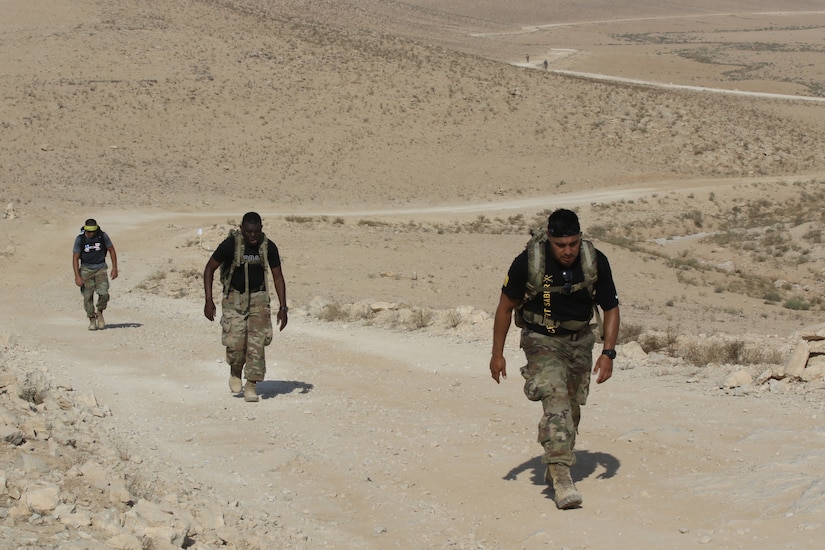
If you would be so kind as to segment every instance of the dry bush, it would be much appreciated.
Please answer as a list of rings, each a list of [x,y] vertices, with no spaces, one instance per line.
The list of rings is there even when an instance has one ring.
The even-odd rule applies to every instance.
[[[42,374],[35,372],[28,372],[20,388],[19,397],[24,400],[35,405],[39,405],[43,403],[49,390],[49,384]]]
[[[729,342],[713,342],[705,344],[701,344],[694,342],[689,343],[681,347],[677,354],[694,366],[705,366],[712,363],[717,364],[739,364],[742,356],[745,344],[741,339]]]
[[[159,269],[135,286],[135,289],[157,295],[165,295],[177,298],[183,298],[190,295],[199,294],[202,290],[202,271],[193,267],[184,267],[182,268],[170,267],[167,269]]]
[[[647,333],[641,336],[638,341],[640,345],[646,353],[663,351],[673,355],[677,347],[679,334],[678,327],[668,325],[664,334],[658,333]]]
[[[285,221],[293,223],[310,223],[315,222],[316,218],[309,216],[303,216],[289,215],[284,217]]]
[[[425,328],[431,324],[435,315],[432,310],[425,308],[413,308],[410,312],[406,325],[409,330],[416,330]]]
[[[446,313],[444,317],[444,321],[447,327],[451,328],[455,328],[460,325],[463,319],[462,315],[457,310],[453,308]]]
[[[811,304],[806,300],[802,297],[796,296],[787,300],[783,303],[783,307],[793,310],[808,310],[811,308]]]
[[[741,365],[771,363],[776,364],[783,362],[783,355],[778,351],[747,349],[744,341],[740,340],[704,343],[692,342],[680,347],[677,354],[694,366],[702,367],[711,364],[734,364]]]
[[[156,290],[160,285],[163,280],[167,277],[167,271],[158,270],[148,277],[143,280],[143,281],[134,287],[137,289],[151,292]]]
[[[640,324],[630,323],[623,323],[620,327],[617,343],[619,344],[623,344],[634,341],[638,341],[639,338],[644,331],[644,327]]]
[[[348,319],[352,321],[369,321],[375,317],[375,313],[367,303],[359,302],[352,305],[345,309],[349,309]]]
[[[336,302],[330,302],[323,306],[318,314],[318,319],[329,322],[347,320],[349,317],[349,312],[347,308]]]

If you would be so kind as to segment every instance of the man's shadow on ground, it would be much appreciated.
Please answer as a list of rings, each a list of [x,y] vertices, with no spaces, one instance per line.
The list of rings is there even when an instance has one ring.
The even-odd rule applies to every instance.
[[[285,395],[297,391],[302,394],[308,393],[315,388],[313,384],[297,381],[287,381],[265,380],[257,383],[256,388],[258,394],[261,399],[268,399],[277,397],[279,395]]]
[[[118,329],[131,328],[138,328],[144,326],[140,323],[107,323],[104,329],[97,329],[100,330]]]
[[[620,461],[612,455],[606,453],[585,451],[575,451],[576,462],[571,468],[571,476],[574,482],[578,482],[590,477],[601,467],[604,471],[596,475],[596,479],[608,479],[614,477],[620,468]],[[510,470],[502,479],[507,480],[514,480],[522,473],[529,471],[531,482],[535,485],[547,485],[545,478],[546,464],[542,463],[540,455]],[[554,497],[552,486],[548,486],[543,492],[550,498]]]

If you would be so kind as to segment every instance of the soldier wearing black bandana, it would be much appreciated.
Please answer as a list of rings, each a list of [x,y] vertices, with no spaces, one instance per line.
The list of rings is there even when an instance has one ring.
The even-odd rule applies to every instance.
[[[556,504],[559,509],[578,508],[583,501],[572,480],[570,468],[575,462],[574,448],[582,407],[586,402],[592,370],[599,384],[611,378],[620,322],[619,303],[608,259],[588,241],[583,240],[577,215],[570,210],[558,209],[549,216],[547,231],[530,241],[526,250],[514,260],[503,285],[494,321],[493,342],[490,369],[492,377],[497,383],[506,376],[505,343],[513,316],[521,330],[521,343],[528,363],[520,371],[525,380],[524,391],[529,400],[542,401],[543,415],[538,428],[538,439],[544,450],[542,461],[547,465],[545,480],[554,487]],[[592,354],[596,338],[591,321],[595,312],[600,321],[599,308],[603,313],[604,321],[599,323],[603,340],[603,351],[592,366]]]

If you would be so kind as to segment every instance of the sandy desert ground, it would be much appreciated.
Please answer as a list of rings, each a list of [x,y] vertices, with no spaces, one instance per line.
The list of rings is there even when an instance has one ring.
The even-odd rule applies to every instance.
[[[825,527],[824,381],[810,369],[803,378],[780,374],[803,329],[825,322],[825,250],[822,239],[825,168],[825,9],[816,1],[618,2],[492,2],[280,1],[0,0],[0,234],[3,238],[0,323],[0,546],[50,548],[720,548],[819,548]],[[624,328],[613,380],[593,388],[584,413],[573,475],[585,498],[582,509],[559,512],[545,483],[534,433],[540,410],[523,397],[518,369],[523,362],[514,332],[508,344],[509,379],[496,386],[488,372],[492,314],[508,264],[549,211],[561,206],[578,210],[587,234],[611,259],[620,295]],[[203,318],[201,271],[212,249],[247,210],[257,210],[282,253],[290,307],[290,323],[271,345],[261,403],[251,404],[229,394],[218,326]],[[69,266],[71,242],[85,218],[95,216],[116,243],[120,269],[104,331],[89,332]]]

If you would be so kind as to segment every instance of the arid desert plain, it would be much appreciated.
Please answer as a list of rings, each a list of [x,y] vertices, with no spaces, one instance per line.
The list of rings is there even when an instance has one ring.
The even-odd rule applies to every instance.
[[[0,0],[0,256],[0,547],[58,549],[620,549],[816,549],[825,541],[825,248],[825,5],[817,0],[580,1],[408,0]],[[541,408],[524,397],[518,368],[525,362],[513,328],[507,341],[508,378],[497,386],[488,373],[493,313],[508,266],[549,212],[561,206],[578,212],[587,238],[609,257],[621,301],[622,328],[613,379],[592,388],[580,427],[573,476],[585,501],[580,509],[558,511],[546,484],[535,432]],[[252,209],[263,215],[265,233],[280,247],[290,310],[289,324],[267,350],[267,374],[258,404],[230,394],[219,326],[203,317],[203,267],[220,240]],[[105,330],[89,331],[70,265],[72,239],[89,216],[112,236],[119,261]]]

